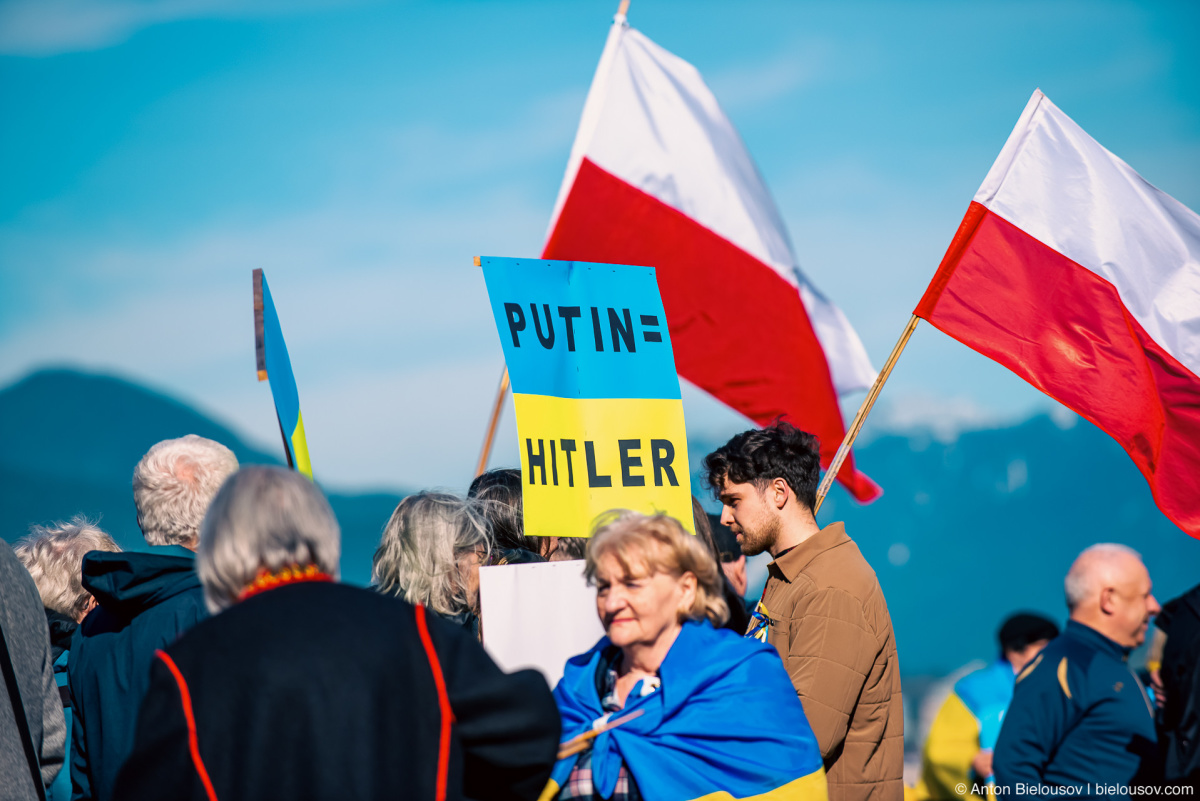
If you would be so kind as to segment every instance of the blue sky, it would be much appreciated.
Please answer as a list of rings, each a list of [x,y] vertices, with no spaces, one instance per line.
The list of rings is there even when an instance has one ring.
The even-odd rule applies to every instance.
[[[268,389],[254,380],[250,270],[265,268],[292,354],[315,473],[333,486],[462,486],[469,479],[503,360],[474,255],[531,256],[539,252],[583,102],[616,2],[335,3],[264,0],[5,0],[0,12],[0,384],[45,364],[68,364],[122,375],[182,397],[261,443],[274,446],[277,431]],[[1195,209],[1200,207],[1200,5],[1193,3],[1065,2],[723,3],[634,0],[630,23],[701,70],[747,142],[789,226],[798,257],[811,279],[848,313],[877,365],[882,363],[934,270],[969,201],[1034,89],[1040,86],[1059,107],[1156,185]],[[999,367],[926,326],[918,329],[866,431],[930,424],[944,433],[1016,419],[1054,404]],[[743,428],[743,420],[693,390],[685,394],[690,429],[711,440]],[[510,406],[499,438],[497,462],[516,462],[516,441]]]

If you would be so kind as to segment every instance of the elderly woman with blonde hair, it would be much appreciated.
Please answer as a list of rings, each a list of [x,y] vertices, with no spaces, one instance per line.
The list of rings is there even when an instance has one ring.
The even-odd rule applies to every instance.
[[[820,751],[790,680],[774,648],[718,628],[728,616],[718,565],[700,542],[672,518],[626,512],[597,529],[587,546],[585,574],[597,591],[597,613],[607,634],[588,652],[570,660],[554,693],[563,721],[564,742],[545,798],[677,801],[699,798],[825,798],[827,793]]]

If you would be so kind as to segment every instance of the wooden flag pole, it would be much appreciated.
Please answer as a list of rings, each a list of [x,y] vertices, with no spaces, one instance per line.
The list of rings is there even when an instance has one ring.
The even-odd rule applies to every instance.
[[[476,478],[486,471],[499,419],[510,384],[510,378],[507,366],[505,366],[497,393],[475,474]],[[481,257],[477,256],[473,258],[474,266],[481,267]]]
[[[644,714],[645,708],[624,715],[583,733],[568,741],[559,745],[558,760],[581,752],[589,747],[590,740],[605,732],[622,725]]]
[[[817,491],[814,516],[819,509],[849,452],[879,394],[907,343],[915,330],[920,318],[913,314],[859,409]]]
[[[475,474],[476,478],[486,471],[499,419],[510,384],[509,372],[505,366],[501,379],[492,413]]]

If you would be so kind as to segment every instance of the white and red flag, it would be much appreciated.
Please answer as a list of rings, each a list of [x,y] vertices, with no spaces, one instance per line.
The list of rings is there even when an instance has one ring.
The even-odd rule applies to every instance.
[[[628,26],[619,13],[611,29],[587,98],[550,227],[542,258],[653,266],[670,326],[678,373],[737,411],[764,426],[780,416],[820,437],[822,463],[827,466],[845,434],[837,394],[868,388],[876,377],[862,344],[842,312],[814,287],[798,268],[783,221],[740,137],[695,68]],[[880,489],[847,460],[837,477],[859,501],[878,497]]]
[[[1144,475],[1162,512],[1190,535],[1200,538],[1200,216],[1147,182],[1124,162],[1106,150],[1038,91],[1034,94],[971,205],[915,314],[968,346],[1008,367],[1028,382],[1099,426],[1120,443]]]

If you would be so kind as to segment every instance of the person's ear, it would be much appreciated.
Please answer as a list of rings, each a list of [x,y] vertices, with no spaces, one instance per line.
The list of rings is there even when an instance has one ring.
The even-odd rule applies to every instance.
[[[83,610],[77,617],[76,623],[82,623],[83,619],[99,604],[94,597],[89,594],[87,602]]]
[[[787,503],[790,493],[790,488],[786,481],[782,478],[777,478],[772,481],[771,487],[773,503],[776,509],[782,510]]]
[[[1116,589],[1111,587],[1106,587],[1101,590],[1099,601],[1100,609],[1104,614],[1111,615],[1116,612]]]
[[[682,592],[678,612],[680,622],[690,618],[690,614],[696,598],[698,582],[695,574],[689,571],[684,573],[680,578],[680,585]]]

